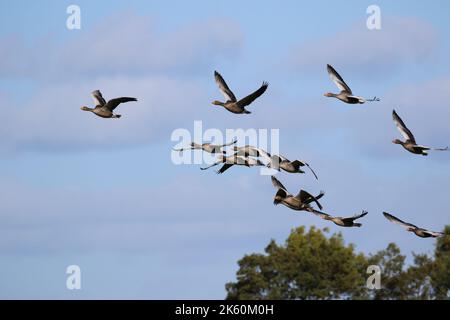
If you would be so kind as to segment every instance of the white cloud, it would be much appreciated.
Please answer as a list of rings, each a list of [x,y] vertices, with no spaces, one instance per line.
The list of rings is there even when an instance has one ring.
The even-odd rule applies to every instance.
[[[328,63],[336,66],[338,70],[353,71],[360,74],[382,74],[393,73],[395,69],[408,63],[421,63],[433,61],[436,56],[436,50],[438,46],[439,36],[437,30],[428,23],[413,18],[383,17],[382,30],[371,30],[367,29],[364,21],[354,25],[346,30],[338,32],[330,36],[300,44],[297,48],[293,49],[288,60],[288,66],[296,72],[316,70],[324,70],[324,66]]]
[[[185,70],[192,71],[204,67],[208,67],[219,59],[230,59],[239,54],[243,44],[243,35],[239,26],[232,21],[223,19],[208,20],[181,26],[177,29],[167,32],[159,32],[157,27],[151,18],[133,13],[122,14],[109,17],[91,29],[83,29],[79,32],[79,36],[67,38],[60,42],[52,40],[41,39],[31,44],[26,44],[23,40],[12,37],[1,39],[0,54],[0,76],[22,75],[38,78],[63,80],[72,79],[77,76],[92,77],[109,74],[119,75],[128,74],[147,74],[151,72],[166,71],[164,72]]]

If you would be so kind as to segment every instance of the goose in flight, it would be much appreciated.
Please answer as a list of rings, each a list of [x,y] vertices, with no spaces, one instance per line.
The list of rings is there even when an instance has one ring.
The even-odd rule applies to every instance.
[[[336,85],[340,91],[340,93],[336,94],[328,92],[323,95],[329,97],[333,97],[338,99],[346,103],[351,104],[364,104],[367,100],[367,102],[380,101],[380,99],[376,97],[372,99],[365,99],[359,96],[355,96],[350,88],[339,74],[332,66],[328,64],[327,69],[329,75],[331,79]]]
[[[314,171],[310,166],[309,164],[303,161],[297,160],[291,161],[288,159],[280,155],[273,155],[271,156],[270,157],[270,161],[268,165],[269,168],[273,169],[278,170],[278,171],[283,170],[289,173],[306,173],[300,168],[305,166],[309,167],[308,168],[313,174],[318,181],[318,177]]]
[[[277,192],[274,198],[274,205],[282,204],[289,208],[293,210],[300,211],[304,211],[313,212],[316,210],[312,208],[311,203],[315,202],[319,209],[322,210],[322,206],[318,200],[323,197],[324,193],[322,190],[319,195],[315,197],[303,190],[300,190],[298,194],[294,196],[288,192],[286,188],[282,185],[280,181],[273,176],[271,176],[272,183],[277,190]]]
[[[394,109],[393,112],[393,119],[398,129],[405,140],[404,142],[398,139],[391,141],[395,144],[399,144],[403,146],[406,150],[412,153],[427,156],[429,150],[443,151],[447,151],[449,147],[443,148],[433,148],[420,145],[417,144],[415,138],[410,130],[406,126],[402,119],[398,115]]]
[[[433,238],[439,237],[444,235],[444,233],[442,232],[435,232],[420,228],[412,224],[408,223],[405,222],[390,214],[386,212],[383,212],[383,215],[390,221],[396,224],[398,224],[405,228],[406,228],[407,231],[412,232],[419,237],[424,238],[434,237]]]
[[[325,220],[331,221],[337,225],[341,227],[360,227],[363,225],[360,223],[355,223],[354,221],[367,215],[368,213],[369,212],[363,210],[361,214],[350,217],[342,218],[344,217],[334,217],[322,212],[313,210],[315,211],[311,212],[313,213],[321,218]]]
[[[227,156],[223,155],[219,155],[216,162],[206,167],[200,168],[202,170],[206,170],[212,167],[216,166],[220,164],[224,164],[220,170],[216,173],[222,173],[224,172],[232,166],[235,165],[241,165],[249,167],[254,166],[262,166],[264,165],[261,161],[246,157],[240,156],[236,154],[232,154],[234,155]]]
[[[202,150],[209,153],[213,154],[220,153],[225,154],[226,152],[223,148],[237,143],[237,139],[227,144],[220,145],[216,145],[209,143],[198,144],[194,142],[193,142],[189,145],[190,146],[185,148],[175,149],[173,148],[174,151],[177,151],[181,153],[186,150]]]
[[[249,105],[264,93],[268,87],[268,83],[264,82],[260,88],[251,94],[240,100],[237,100],[233,92],[229,88],[222,76],[215,70],[215,80],[220,90],[224,96],[227,102],[216,101],[218,100],[213,101],[212,104],[224,107],[224,108],[233,113],[238,114],[249,114],[252,113],[244,108]]]
[[[137,101],[137,98],[127,97],[123,97],[112,99],[107,102],[102,96],[101,92],[98,90],[94,90],[91,94],[94,100],[95,108],[90,108],[86,106],[82,106],[80,110],[92,112],[98,116],[104,118],[119,118],[122,116],[119,114],[114,114],[113,111],[119,104],[132,101]]]

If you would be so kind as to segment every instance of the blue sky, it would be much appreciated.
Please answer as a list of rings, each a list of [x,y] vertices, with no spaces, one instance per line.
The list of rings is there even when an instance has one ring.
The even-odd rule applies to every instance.
[[[174,1],[170,2],[118,1],[1,1],[0,6],[0,105],[4,119],[0,132],[0,298],[56,298],[60,299],[99,298],[192,298],[224,298],[224,283],[235,279],[236,263],[245,253],[261,252],[272,237],[281,243],[297,225],[329,227],[332,232],[341,231],[347,242],[355,243],[358,251],[375,252],[394,240],[405,253],[432,253],[434,240],[416,238],[381,217],[384,210],[423,227],[439,230],[450,221],[445,208],[449,205],[450,167],[448,153],[433,153],[427,158],[411,155],[390,142],[399,135],[390,117],[394,107],[413,131],[419,143],[441,146],[449,145],[450,85],[448,1],[348,1],[343,5],[333,1],[300,2],[250,1]],[[319,182],[310,175],[279,174],[279,179],[294,193],[301,187],[314,193],[324,189],[324,211],[340,215],[351,215],[365,209],[369,211],[361,229],[340,229],[314,217],[272,205],[274,191],[268,177],[260,176],[257,171],[238,167],[219,177],[211,171],[200,172],[198,165],[176,166],[170,160],[171,132],[179,127],[193,130],[194,120],[202,120],[204,128],[280,128],[281,150],[286,157],[307,159],[320,176]],[[213,71],[218,69],[238,96],[256,88],[264,79],[270,83],[267,93],[251,107],[251,116],[235,116],[209,104],[221,96],[213,82]],[[326,74],[326,63],[333,64],[357,94],[382,97],[382,102],[354,107],[323,97],[324,92],[336,90]],[[91,105],[90,91],[100,88],[106,98],[135,95],[140,101],[120,107],[121,120],[100,119],[80,111],[80,105]],[[82,271],[82,291],[68,291],[65,286],[67,265],[78,264]],[[366,30],[366,8],[373,3],[381,7],[382,30]],[[66,30],[66,7],[74,3],[81,7],[81,30]]]

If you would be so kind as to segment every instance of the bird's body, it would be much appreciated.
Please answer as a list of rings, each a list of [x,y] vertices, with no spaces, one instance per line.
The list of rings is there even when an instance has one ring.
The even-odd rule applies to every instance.
[[[313,211],[314,214],[325,220],[331,221],[335,224],[341,227],[360,227],[363,225],[360,223],[355,223],[354,221],[365,216],[368,212],[364,210],[361,214],[353,216],[354,217],[334,217],[322,212],[318,211]]]
[[[403,121],[396,112],[397,111],[393,110],[393,119],[398,129],[404,138],[405,142],[398,139],[391,141],[395,144],[400,144],[403,148],[412,153],[420,155],[427,156],[429,150],[444,151],[448,150],[448,148],[433,148],[425,146],[419,145],[417,144],[414,136],[410,130],[407,127]]]
[[[428,238],[432,237],[434,238],[439,237],[444,235],[444,233],[431,231],[421,228],[418,227],[412,224],[405,222],[394,216],[386,212],[383,212],[383,214],[388,220],[405,228],[408,232],[412,232],[413,233],[417,236],[423,238]]]
[[[305,211],[312,212],[316,211],[312,208],[311,203],[315,203],[321,211],[322,207],[318,200],[324,196],[324,192],[320,192],[320,194],[315,197],[303,190],[299,191],[298,195],[294,196],[288,192],[286,188],[273,176],[271,176],[272,182],[275,188],[277,188],[277,192],[274,198],[274,204],[276,205],[280,204],[280,203],[293,210],[300,211]]]
[[[98,90],[94,90],[91,94],[94,100],[95,106],[94,108],[90,108],[85,106],[81,107],[81,110],[91,112],[102,118],[120,118],[122,115],[112,113],[119,104],[132,101],[137,101],[137,98],[127,97],[123,97],[112,99],[107,102],[102,96],[101,92]]]
[[[224,108],[233,113],[238,114],[249,114],[252,113],[244,108],[249,105],[266,91],[268,85],[265,81],[260,88],[251,94],[240,100],[237,100],[233,92],[229,88],[222,76],[215,70],[215,80],[226,100],[227,101],[223,102],[217,100],[212,102],[212,104],[224,107]]]
[[[332,66],[328,64],[327,67],[327,71],[331,79],[341,91],[337,94],[328,92],[323,96],[336,98],[345,103],[350,104],[363,104],[368,101],[379,101],[379,99],[375,97],[372,99],[366,99],[359,96],[355,96],[350,88],[336,70]]]

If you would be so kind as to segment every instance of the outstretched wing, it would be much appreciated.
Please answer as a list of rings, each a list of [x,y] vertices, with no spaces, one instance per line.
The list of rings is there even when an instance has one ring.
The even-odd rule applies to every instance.
[[[318,179],[318,177],[314,170],[311,168],[309,164],[305,162],[305,164],[313,174],[315,177],[317,181]]]
[[[344,91],[350,94],[352,94],[352,92],[350,88],[339,74],[332,66],[328,64],[327,66],[327,70],[329,75],[331,79],[336,85],[339,89],[339,90]]]
[[[406,126],[402,120],[398,115],[394,109],[393,111],[393,119],[398,129],[402,135],[405,139],[410,141],[415,144],[416,142],[414,137],[412,133]]]
[[[324,194],[322,191],[317,198],[312,195],[309,193],[303,190],[300,190],[296,197],[297,198],[303,203],[308,204],[312,202],[315,202],[320,210],[324,209],[323,208],[321,204],[319,203],[318,199],[322,197]]]
[[[215,77],[215,81],[219,88],[222,93],[227,101],[229,101],[236,102],[237,100],[234,94],[229,88],[222,76],[216,71],[214,73]]]
[[[362,211],[362,213],[358,215],[354,215],[353,217],[345,218],[344,218],[341,220],[345,222],[348,221],[353,221],[363,217],[369,213],[366,211]]]
[[[288,194],[289,194],[287,190],[284,186],[279,180],[274,177],[276,176],[271,176],[272,184],[273,184],[275,188],[280,189],[284,191]]]
[[[410,227],[418,229],[418,227],[412,224],[408,223],[407,223],[392,215],[386,212],[383,212],[383,215],[390,221],[396,224],[398,224],[407,229],[412,228]]]
[[[422,231],[432,236],[433,237],[437,237],[444,236],[444,233],[442,232],[437,232],[426,230],[424,230]]]
[[[233,166],[233,164],[232,164],[227,163],[223,165],[217,172],[218,174],[222,174],[223,173],[227,170]]]
[[[104,106],[106,103],[105,99],[102,96],[101,92],[98,90],[96,90],[91,93],[91,94],[94,100],[95,106]]]
[[[242,99],[237,102],[237,105],[240,107],[244,107],[249,105],[255,100],[263,94],[266,90],[268,86],[268,84],[267,82],[263,82],[262,86],[257,90],[251,94]]]
[[[217,146],[219,147],[223,147],[230,146],[237,143],[237,139],[236,139],[231,142],[227,144],[219,145]]]
[[[132,101],[137,101],[137,99],[136,98],[128,97],[119,97],[121,98],[117,98],[109,100],[107,104],[104,107],[108,108],[111,111],[113,111],[119,104]]]

